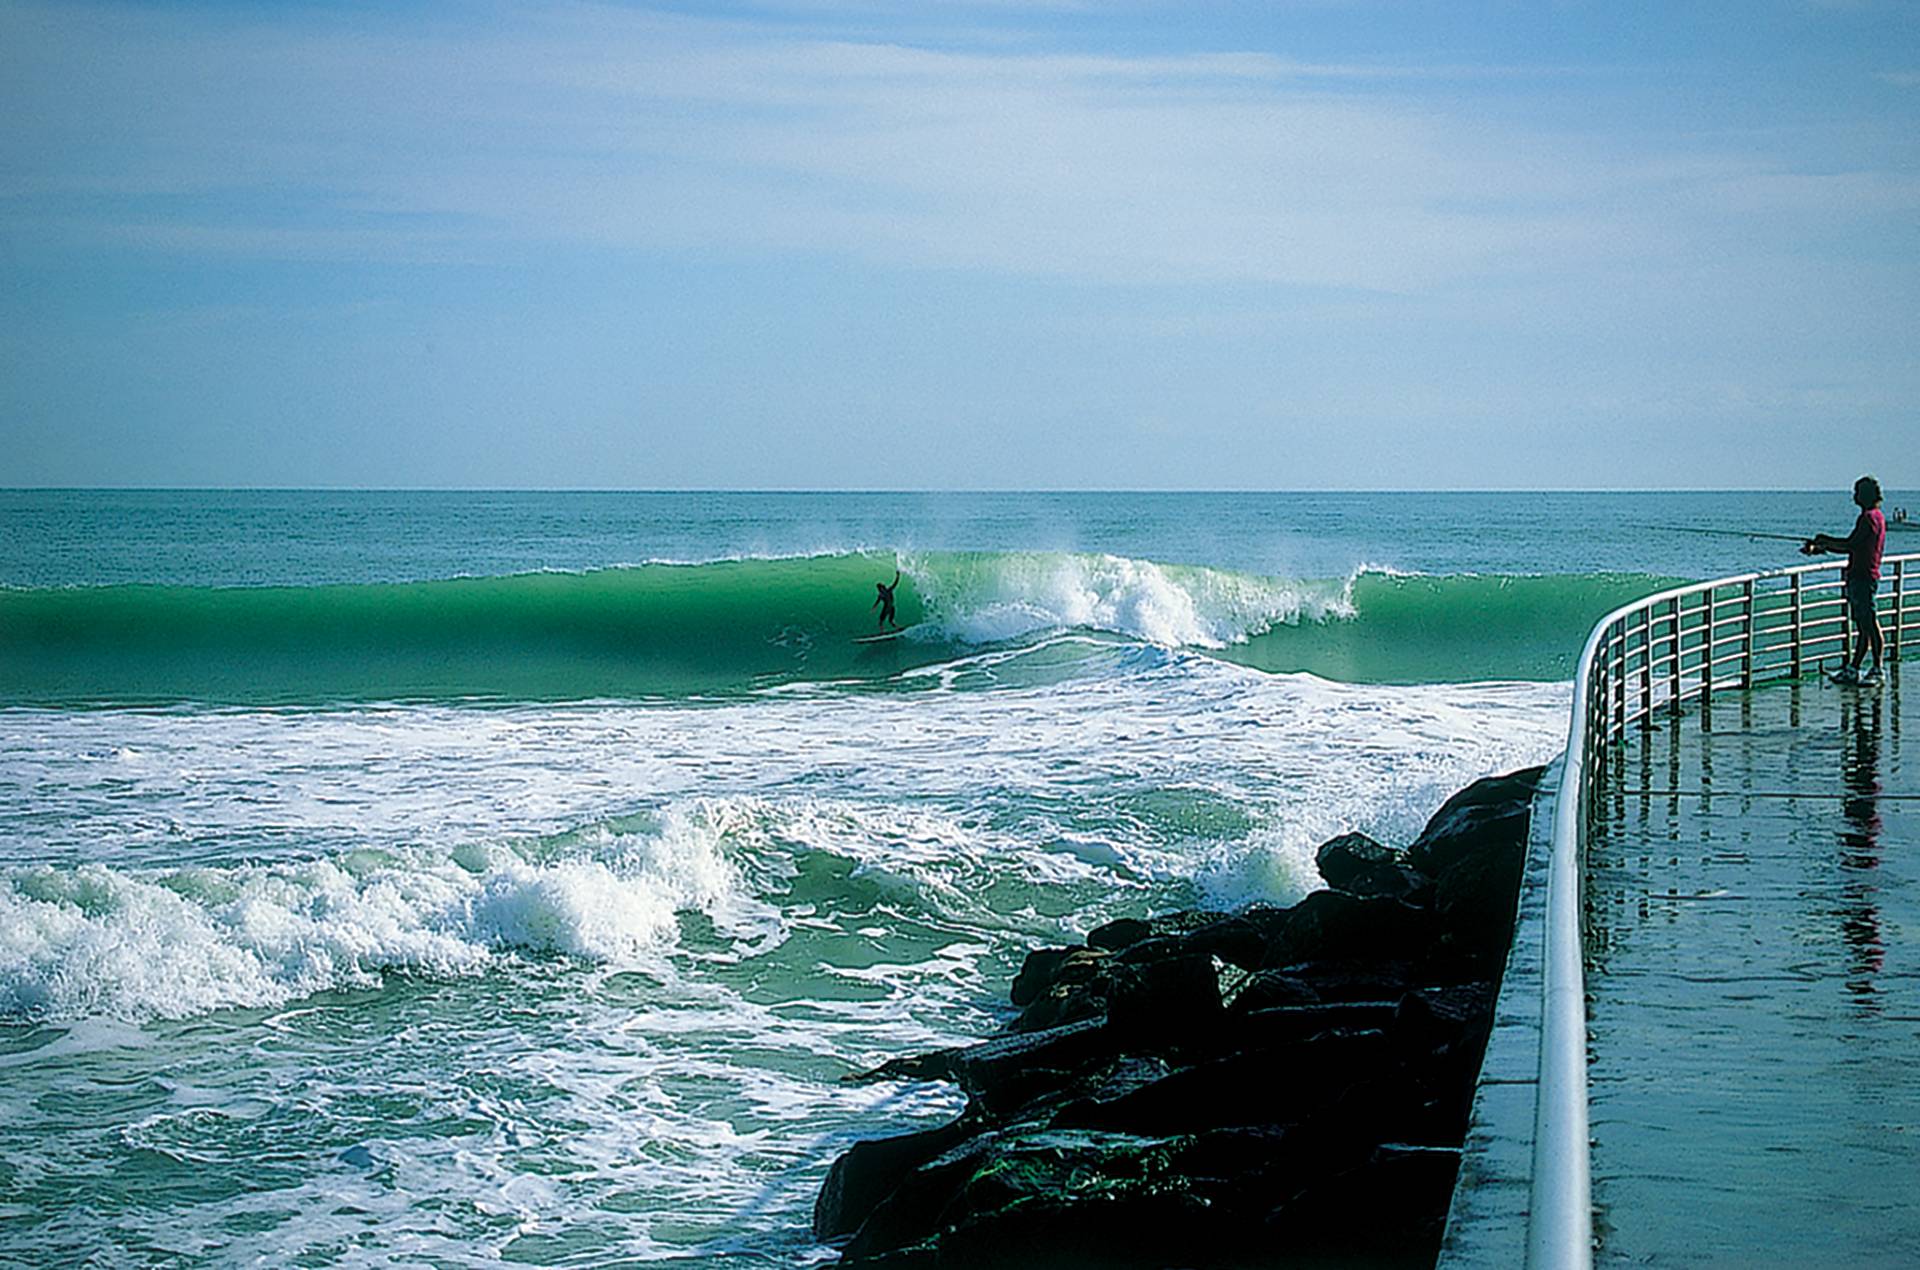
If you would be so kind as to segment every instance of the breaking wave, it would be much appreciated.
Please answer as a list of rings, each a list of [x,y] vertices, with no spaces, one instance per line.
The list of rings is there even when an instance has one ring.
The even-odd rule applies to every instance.
[[[1436,577],[1367,570],[1337,579],[1296,579],[1106,555],[1048,552],[862,553],[375,584],[219,588],[148,585],[0,590],[0,703],[187,701],[249,703],[464,699],[535,700],[631,699],[739,692],[778,683],[887,677],[987,645],[1025,642],[1061,629],[1094,632],[1119,640],[1207,650],[1261,670],[1304,670],[1354,683],[1563,678],[1588,625],[1615,604],[1665,582],[1635,575]],[[883,644],[854,642],[875,629],[874,585],[901,570],[897,617],[908,633]]]

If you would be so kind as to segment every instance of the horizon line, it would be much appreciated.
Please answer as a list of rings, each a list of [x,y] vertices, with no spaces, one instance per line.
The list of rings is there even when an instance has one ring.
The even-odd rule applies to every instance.
[[[912,487],[534,486],[214,485],[0,485],[0,493],[246,493],[535,494],[628,494],[661,495],[718,494],[767,496],[790,495],[1190,495],[1437,494],[1811,493],[1846,489],[1840,485],[1759,486],[1640,486],[1534,487],[1502,486],[1364,487],[1360,486],[1278,487]]]

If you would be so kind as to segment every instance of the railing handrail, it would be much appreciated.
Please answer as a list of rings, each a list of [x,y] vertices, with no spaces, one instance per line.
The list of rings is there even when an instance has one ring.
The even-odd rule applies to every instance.
[[[1849,636],[1843,595],[1824,595],[1808,605],[1798,580],[1807,574],[1838,570],[1845,562],[1829,560],[1775,570],[1743,573],[1668,589],[1616,608],[1592,627],[1575,668],[1568,737],[1556,799],[1546,884],[1541,1033],[1526,1262],[1537,1270],[1588,1270],[1593,1256],[1581,889],[1590,741],[1604,747],[1625,730],[1628,665],[1638,656],[1643,698],[1635,718],[1648,719],[1653,709],[1651,678],[1656,644],[1669,642],[1670,694],[1665,704],[1674,708],[1696,697],[1707,703],[1716,689],[1733,685],[1716,679],[1715,668],[1726,660],[1742,660],[1741,686],[1751,686],[1759,657],[1780,651],[1777,636],[1790,635],[1792,674],[1801,675],[1806,629],[1839,623],[1842,656]],[[1905,567],[1920,560],[1920,552],[1884,557],[1883,572],[1892,565],[1894,630],[1886,645],[1895,658],[1906,635]],[[1764,628],[1757,626],[1756,585],[1776,579],[1790,580],[1788,621]],[[1700,644],[1687,649],[1684,600],[1706,592]],[[1740,625],[1740,651],[1717,659],[1716,629],[1723,621]],[[1713,591],[1741,586],[1738,615],[1721,619]],[[1627,620],[1645,612],[1638,653],[1627,650]],[[1687,691],[1685,657],[1690,651],[1699,653],[1697,685]],[[1619,684],[1605,669],[1619,639]],[[1672,631],[1656,640],[1654,626],[1669,621]],[[1833,605],[1841,608],[1840,616],[1810,616]],[[1653,610],[1668,604],[1673,610],[1662,619]],[[1814,638],[1822,646],[1837,637],[1827,633]],[[1594,729],[1596,703],[1601,713],[1599,730]],[[1763,648],[1760,634],[1777,639]],[[1614,710],[1611,733],[1605,714]],[[1606,690],[1596,698],[1597,679]]]

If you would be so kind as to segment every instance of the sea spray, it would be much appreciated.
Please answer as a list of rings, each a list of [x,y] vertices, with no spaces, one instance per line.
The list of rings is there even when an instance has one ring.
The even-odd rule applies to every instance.
[[[930,623],[947,635],[971,645],[1013,640],[1039,632],[1068,629],[1108,632],[1161,645],[1220,649],[1281,623],[1320,619],[1349,610],[1337,585],[1258,576],[1194,566],[1169,565],[1114,556],[1059,553],[1000,553],[963,556],[905,556],[903,566],[914,579]]]

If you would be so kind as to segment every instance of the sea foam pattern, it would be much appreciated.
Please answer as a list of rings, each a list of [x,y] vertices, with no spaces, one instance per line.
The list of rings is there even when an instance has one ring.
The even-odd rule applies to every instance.
[[[16,1017],[180,1017],[228,1007],[276,1005],[331,988],[376,986],[388,975],[469,976],[524,955],[619,965],[672,953],[682,914],[703,913],[735,957],[771,950],[849,887],[908,921],[1017,939],[1150,903],[1289,901],[1317,884],[1312,848],[1349,827],[1404,840],[1446,794],[1475,776],[1547,757],[1561,740],[1565,687],[1514,684],[1386,690],[1252,672],[1194,654],[1067,639],[1022,652],[984,653],[915,672],[930,687],[867,697],[804,686],[729,705],[140,714],[16,711],[0,715],[0,833],[36,843],[34,857],[0,862],[0,1012]],[[71,809],[53,838],[37,816],[48,796]],[[1000,685],[982,692],[951,689],[975,678]]]
[[[377,986],[388,971],[457,976],[478,973],[507,950],[616,962],[636,960],[672,936],[676,912],[689,909],[720,911],[736,888],[736,873],[721,849],[722,817],[675,811],[652,834],[608,833],[593,853],[541,862],[509,846],[474,846],[445,854],[421,849],[365,850],[299,863],[143,872],[86,864],[73,869],[25,868],[0,876],[0,1016],[66,1019],[98,1013],[129,1019],[190,1016],[213,1008],[277,1006],[322,990]]]

